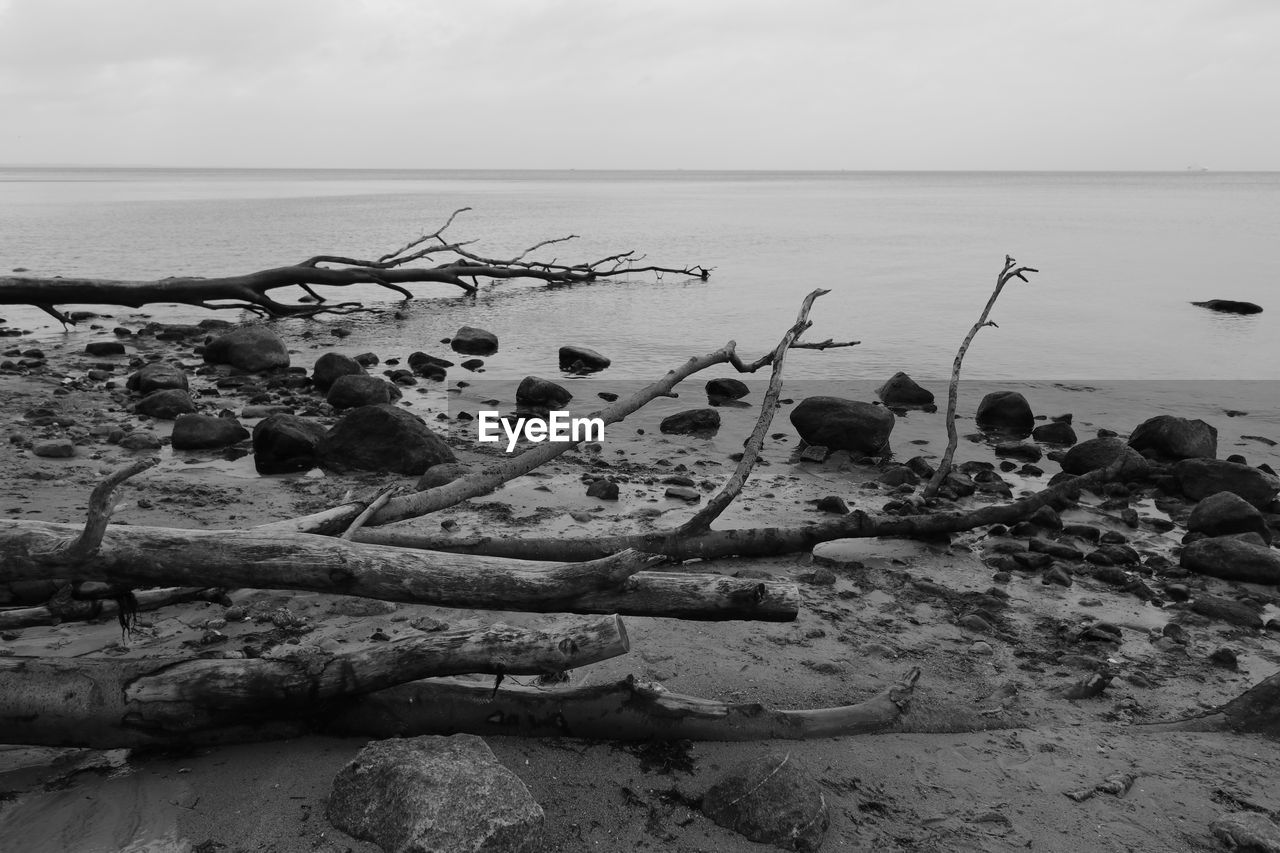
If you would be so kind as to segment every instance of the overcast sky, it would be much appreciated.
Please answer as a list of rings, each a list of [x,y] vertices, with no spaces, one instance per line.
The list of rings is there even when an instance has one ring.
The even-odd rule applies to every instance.
[[[0,0],[0,163],[272,167],[746,169],[1023,169],[1180,170],[1193,163],[1217,170],[1280,170],[1280,2],[1271,0],[520,0]]]

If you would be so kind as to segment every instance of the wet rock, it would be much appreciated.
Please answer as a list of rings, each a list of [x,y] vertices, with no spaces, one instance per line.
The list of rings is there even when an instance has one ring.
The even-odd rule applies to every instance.
[[[1085,556],[1080,550],[1070,546],[1041,538],[1034,538],[1029,540],[1028,547],[1034,552],[1047,554],[1056,559],[1075,561],[1081,561]]]
[[[702,495],[697,489],[685,486],[669,486],[664,493],[666,497],[682,500],[691,503],[695,503],[701,501]]]
[[[135,431],[122,436],[118,443],[121,448],[132,451],[146,451],[159,449],[162,445],[159,436],[152,432],[146,431]]]
[[[1178,462],[1173,469],[1173,474],[1183,495],[1197,502],[1223,491],[1233,493],[1260,510],[1268,508],[1280,489],[1280,479],[1256,468],[1237,463],[1210,459],[1194,459]]]
[[[896,373],[877,390],[877,395],[886,406],[926,406],[934,403],[934,394],[916,383],[907,373],[901,371]]]
[[[1141,476],[1148,468],[1148,462],[1121,439],[1113,437],[1100,437],[1082,442],[1069,449],[1061,461],[1062,470],[1067,474],[1082,475],[1108,466],[1123,453],[1127,460],[1121,469],[1120,476],[1129,478]]]
[[[1169,459],[1215,458],[1217,454],[1217,429],[1202,420],[1192,420],[1170,415],[1159,415],[1141,423],[1132,431],[1128,444],[1146,457]]]
[[[311,379],[314,387],[322,393],[328,392],[335,381],[342,376],[353,375],[366,375],[365,367],[355,359],[338,353],[325,353],[318,358],[314,365]]]
[[[477,371],[484,366],[484,360],[477,358],[471,358],[461,362],[459,366],[466,370],[474,372]]]
[[[85,350],[86,354],[97,357],[104,357],[120,355],[124,355],[126,350],[122,342],[116,341],[97,341],[86,344]]]
[[[191,398],[186,390],[174,389],[155,391],[147,395],[135,405],[134,409],[136,413],[159,419],[171,420],[182,414],[194,413],[196,408]]]
[[[447,462],[429,467],[421,476],[417,482],[416,489],[420,491],[445,485],[466,475],[469,471],[468,466],[462,463],[452,462]]]
[[[1022,394],[1012,391],[997,391],[985,395],[978,407],[975,420],[979,426],[1024,435],[1029,434],[1034,426],[1034,416],[1027,400]]]
[[[932,478],[937,471],[930,462],[922,456],[916,456],[907,460],[905,464],[908,469],[921,479],[928,480]]]
[[[320,459],[327,468],[379,471],[419,476],[432,466],[457,461],[451,449],[415,415],[390,404],[356,407],[343,416],[325,435],[318,447]]]
[[[851,509],[843,498],[837,495],[829,495],[817,500],[816,507],[819,511],[839,515],[847,515]]]
[[[558,354],[560,369],[579,373],[600,371],[610,366],[611,360],[593,349],[577,346],[564,346],[559,348]]]
[[[368,367],[375,366],[381,362],[379,356],[372,352],[358,354],[352,358],[363,367]]]
[[[1199,501],[1186,522],[1187,529],[1211,537],[1239,533],[1254,532],[1263,538],[1264,543],[1271,543],[1271,532],[1261,512],[1253,505],[1233,492],[1224,491],[1213,494]]]
[[[1047,585],[1057,585],[1065,587],[1071,587],[1073,582],[1069,573],[1063,568],[1055,565],[1049,568],[1042,577],[1042,584]]]
[[[197,414],[183,414],[176,418],[171,438],[171,446],[176,450],[214,449],[233,445],[250,437],[250,433],[236,419]]]
[[[250,374],[289,366],[289,356],[285,342],[273,331],[261,325],[243,325],[213,339],[204,347],[203,358],[206,363],[228,364]]]
[[[997,456],[1014,458],[1026,462],[1036,462],[1042,458],[1043,452],[1036,444],[1017,442],[1004,442],[996,445],[994,451]]]
[[[488,356],[498,352],[499,344],[497,336],[489,331],[475,327],[463,326],[454,335],[450,343],[451,348],[456,352],[467,355]]]
[[[1264,622],[1261,611],[1256,607],[1244,602],[1213,595],[1204,594],[1197,597],[1190,603],[1190,609],[1198,614],[1248,628],[1262,629]]]
[[[734,378],[717,378],[708,381],[705,387],[706,395],[713,400],[738,400],[748,395],[750,390],[746,383]]]
[[[1033,440],[1044,443],[1065,446],[1071,446],[1077,444],[1077,436],[1070,422],[1053,421],[1036,427],[1031,431]]]
[[[327,430],[322,425],[291,414],[276,414],[265,418],[254,427],[252,435],[255,469],[262,474],[294,473],[311,469],[319,463],[318,447]]]
[[[1183,548],[1180,559],[1180,565],[1187,570],[1224,579],[1265,584],[1280,584],[1280,551],[1250,543],[1229,536],[1204,539],[1187,545]]]
[[[499,763],[481,737],[462,734],[449,737],[430,736],[369,742],[336,776],[325,810],[329,822],[349,835],[376,843],[385,850],[418,853],[433,851],[485,851],[491,853],[533,853],[541,847],[544,814],[520,778]]]
[[[863,454],[878,454],[886,449],[896,420],[892,412],[869,403],[825,396],[813,396],[805,399],[791,411],[790,420],[802,439],[808,444],[828,447],[832,450],[840,449]]]
[[[1210,310],[1221,312],[1248,315],[1262,313],[1263,308],[1257,304],[1245,301],[1217,299],[1203,301],[1191,302],[1192,306],[1203,307]]]
[[[1280,853],[1280,826],[1264,814],[1251,811],[1242,811],[1225,815],[1215,820],[1210,827],[1212,834],[1233,850],[1238,850],[1242,853]]]
[[[406,361],[412,371],[426,378],[441,380],[447,376],[447,368],[454,366],[453,362],[418,351],[410,354]]]
[[[516,392],[517,405],[538,407],[548,409],[560,409],[573,399],[573,395],[564,387],[552,381],[534,376],[527,376],[520,383]]]
[[[827,804],[819,784],[790,753],[771,752],[730,768],[704,795],[701,808],[705,815],[719,825],[734,831],[753,841],[774,845],[789,850],[818,850],[823,841],[829,824]]]
[[[38,457],[47,458],[70,458],[75,456],[75,445],[70,439],[51,439],[33,442],[31,449],[33,454]]]
[[[1105,544],[1085,556],[1086,561],[1100,566],[1124,565],[1137,565],[1140,560],[1140,555],[1131,547],[1121,544]]]
[[[902,465],[890,467],[878,476],[878,481],[892,487],[907,485],[919,485],[920,479],[917,474],[908,466]]]
[[[956,500],[973,495],[977,490],[977,485],[971,477],[961,472],[952,471],[948,473],[939,489],[939,494],[952,500]]]
[[[326,396],[326,401],[337,410],[392,403],[401,398],[402,394],[398,387],[378,377],[361,374],[357,375],[343,375],[334,380]]]
[[[682,411],[664,418],[660,424],[660,431],[665,434],[704,434],[713,433],[719,429],[720,423],[720,414],[713,408],[702,408]]]
[[[605,500],[615,501],[619,499],[620,491],[617,482],[601,479],[593,482],[589,485],[586,491],[586,496]]]

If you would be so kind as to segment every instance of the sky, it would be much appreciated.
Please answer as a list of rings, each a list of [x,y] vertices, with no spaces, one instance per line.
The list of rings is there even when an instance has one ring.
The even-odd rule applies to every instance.
[[[1280,2],[1273,0],[592,0],[0,0],[0,163],[216,167],[527,169],[1023,170],[1280,170]]]

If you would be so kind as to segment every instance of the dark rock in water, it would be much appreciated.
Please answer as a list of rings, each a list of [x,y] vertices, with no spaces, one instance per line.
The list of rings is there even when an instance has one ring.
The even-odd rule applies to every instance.
[[[1280,489],[1280,479],[1250,466],[1220,460],[1206,459],[1189,459],[1177,463],[1173,468],[1173,474],[1183,495],[1197,501],[1225,491],[1233,493],[1259,509],[1267,509]]]
[[[620,492],[618,483],[602,479],[593,482],[589,485],[586,491],[586,496],[606,500],[611,500],[615,501],[619,499]]]
[[[1141,476],[1148,470],[1148,462],[1121,439],[1114,437],[1105,437],[1086,440],[1072,447],[1062,458],[1061,465],[1064,472],[1071,475],[1082,475],[1092,471],[1108,467],[1122,454],[1126,456],[1127,460],[1120,472],[1121,477],[1132,478]]]
[[[932,478],[937,471],[930,462],[922,456],[916,456],[907,460],[905,466],[909,469],[921,479],[928,480]]]
[[[484,360],[477,358],[473,358],[462,361],[460,365],[462,368],[473,372],[478,370],[484,366]]]
[[[701,808],[705,815],[719,825],[737,832],[755,842],[770,844],[790,850],[815,851],[821,847],[829,824],[828,808],[820,785],[790,753],[771,752],[730,768],[703,796]]]
[[[99,341],[86,344],[85,351],[89,356],[102,357],[118,355],[124,355],[126,350],[123,344],[117,341]]]
[[[363,365],[355,359],[348,356],[336,353],[325,353],[318,358],[313,368],[312,383],[321,393],[326,393],[337,379],[343,376],[352,375],[366,375],[366,371]]]
[[[357,407],[343,416],[325,435],[319,446],[319,454],[323,464],[333,468],[379,471],[415,475],[420,475],[432,466],[457,460],[449,446],[426,426],[416,415],[390,404]]]
[[[1271,532],[1261,512],[1253,505],[1233,492],[1223,491],[1211,495],[1199,501],[1186,522],[1187,529],[1210,537],[1250,532],[1256,533],[1268,544],[1271,540]]]
[[[408,356],[406,360],[410,368],[416,372],[423,373],[423,369],[428,366],[433,366],[445,369],[454,366],[454,362],[418,351],[415,351]]]
[[[365,352],[352,357],[357,363],[366,368],[379,364],[380,360],[379,356],[372,352]]]
[[[276,414],[268,417],[258,423],[252,433],[255,467],[260,474],[279,474],[306,471],[316,466],[319,462],[318,447],[327,430],[321,424],[290,414]]]
[[[160,419],[173,419],[182,414],[195,412],[196,408],[187,391],[178,389],[155,391],[147,395],[134,406],[137,413]]]
[[[1209,595],[1200,595],[1191,602],[1190,609],[1195,613],[1243,627],[1258,629],[1262,628],[1264,623],[1260,609],[1240,601]]]
[[[1022,394],[1012,391],[997,391],[985,395],[978,407],[975,420],[980,427],[999,430],[1022,435],[1030,434],[1034,426],[1034,417],[1030,405]]]
[[[1230,536],[1204,539],[1185,546],[1181,552],[1180,565],[1187,570],[1228,580],[1269,584],[1280,584],[1280,552],[1268,547],[1251,544]]]
[[[378,377],[360,374],[340,376],[332,383],[325,400],[336,409],[344,409],[383,404],[400,399],[402,395],[398,387]]]
[[[1070,422],[1055,421],[1035,427],[1032,431],[1032,438],[1036,441],[1048,444],[1067,446],[1075,445],[1077,441],[1077,436]]]
[[[934,404],[934,394],[916,383],[907,373],[901,371],[896,373],[877,390],[877,395],[888,406],[924,406]]]
[[[571,370],[575,372],[595,372],[610,367],[611,360],[593,349],[576,346],[564,346],[559,349],[559,365],[562,370]]]
[[[498,762],[487,744],[475,735],[460,734],[451,736],[426,736],[404,739],[395,738],[370,742],[337,775],[325,809],[328,822],[351,836],[376,843],[385,851],[424,853],[431,851],[482,851],[496,853],[534,853],[541,848],[544,814],[520,778]]]
[[[69,439],[49,439],[33,442],[31,449],[35,456],[45,458],[70,458],[75,456],[75,444]]]
[[[827,447],[832,450],[840,449],[863,454],[878,454],[886,449],[896,420],[894,414],[883,407],[864,402],[824,396],[804,398],[790,413],[790,419],[800,436],[807,444]]]
[[[1234,300],[1212,299],[1211,300],[1189,303],[1195,306],[1221,312],[1250,315],[1263,312],[1263,308],[1255,303]]]
[[[454,335],[450,343],[451,348],[456,352],[468,355],[488,356],[497,352],[499,348],[498,338],[494,333],[474,327],[463,326]]]
[[[174,389],[186,391],[189,386],[187,375],[179,368],[170,364],[152,363],[141,368],[131,375],[126,381],[126,388],[145,395],[158,390],[167,390]]]
[[[559,409],[573,399],[573,395],[564,387],[552,381],[534,376],[527,376],[520,383],[516,392],[516,401],[518,405],[552,409]]]
[[[714,409],[706,408],[681,411],[663,419],[660,424],[660,431],[665,434],[702,434],[713,433],[719,429],[720,423],[720,414]]]
[[[1028,443],[1016,442],[1004,442],[996,445],[994,451],[997,456],[1004,457],[1009,457],[1027,462],[1038,462],[1042,457],[1043,453],[1037,445]]]
[[[120,447],[131,451],[156,450],[162,447],[162,443],[159,437],[155,433],[147,431],[134,431],[123,436],[118,443]]]
[[[705,388],[708,398],[719,400],[737,400],[749,395],[749,387],[740,380],[732,378],[718,378],[707,381]]]
[[[952,500],[956,500],[973,495],[977,490],[977,485],[970,476],[960,472],[952,471],[947,474],[939,488],[939,494]]]
[[[176,450],[214,449],[233,445],[250,437],[250,433],[235,419],[196,414],[182,414],[176,418],[171,439],[171,446]]]
[[[1160,415],[1143,422],[1134,429],[1129,440],[1129,445],[1145,456],[1166,459],[1215,458],[1217,454],[1217,429],[1202,420],[1194,420],[1168,415]]]
[[[420,491],[445,485],[466,475],[469,471],[468,466],[462,463],[450,462],[431,466],[423,473],[417,482],[416,489]]]
[[[205,363],[227,364],[249,373],[255,373],[289,366],[289,356],[285,342],[273,331],[261,325],[244,325],[236,328],[212,340],[204,347],[203,356]]]

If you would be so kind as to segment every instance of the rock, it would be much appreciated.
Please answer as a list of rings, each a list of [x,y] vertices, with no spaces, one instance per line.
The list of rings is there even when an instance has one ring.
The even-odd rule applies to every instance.
[[[771,752],[732,767],[705,792],[701,806],[705,815],[719,825],[734,831],[753,841],[770,844],[789,850],[818,850],[823,841],[829,824],[828,808],[820,785],[790,753]]]
[[[329,389],[326,400],[335,409],[346,409],[390,403],[401,398],[402,394],[398,387],[378,377],[362,374],[356,375],[342,375],[335,379]]]
[[[850,509],[845,500],[841,497],[837,495],[829,495],[817,500],[816,507],[818,511],[840,515],[847,515]]]
[[[1014,458],[1026,462],[1037,462],[1042,458],[1043,452],[1036,444],[1021,442],[1002,442],[995,446],[994,451],[997,456]]]
[[[702,500],[702,494],[695,488],[684,486],[673,485],[668,487],[665,492],[666,497],[683,500],[690,503],[696,503]]]
[[[1264,623],[1261,611],[1257,608],[1236,600],[1206,594],[1198,597],[1191,602],[1190,609],[1194,612],[1207,617],[1217,619],[1246,628],[1261,629]]]
[[[312,383],[321,393],[328,392],[333,383],[340,377],[350,375],[366,375],[365,367],[357,360],[348,356],[336,353],[325,353],[318,358],[313,368]]]
[[[704,434],[713,433],[719,429],[720,423],[720,414],[713,408],[702,408],[682,411],[664,418],[660,424],[660,431],[665,434]]]
[[[593,482],[589,485],[586,491],[586,496],[605,500],[615,501],[619,499],[620,491],[617,483],[607,480],[601,479]]]
[[[31,449],[35,456],[45,458],[70,458],[75,456],[75,445],[70,439],[52,439],[33,442]]]
[[[468,355],[488,356],[497,352],[499,348],[498,338],[494,333],[474,327],[463,326],[454,335],[450,343],[452,349],[456,352]]]
[[[560,409],[574,398],[572,393],[562,386],[554,382],[534,376],[526,376],[520,383],[516,392],[516,400],[518,405],[550,409]]]
[[[1077,443],[1077,436],[1070,422],[1055,421],[1035,427],[1031,433],[1033,440],[1044,443],[1065,446],[1071,446]]]
[[[119,355],[124,355],[126,350],[122,342],[116,341],[97,341],[86,344],[85,351],[88,355],[99,357],[103,357]]]
[[[261,474],[276,474],[291,473],[309,470],[319,463],[318,447],[326,432],[321,424],[290,414],[276,414],[265,418],[254,427],[252,434],[255,468]]]
[[[934,394],[916,383],[907,373],[901,371],[896,373],[879,388],[876,393],[886,406],[926,406],[934,403]]]
[[[1261,512],[1253,505],[1233,492],[1223,491],[1208,496],[1199,501],[1186,522],[1186,526],[1189,531],[1202,533],[1209,537],[1250,532],[1257,533],[1268,545],[1271,541],[1271,531]]]
[[[448,360],[429,355],[420,351],[416,351],[408,356],[407,363],[414,372],[427,378],[436,379],[444,379],[447,374],[447,369],[455,364]]]
[[[920,477],[909,467],[904,465],[890,467],[877,477],[877,481],[892,487],[906,485],[919,485]]]
[[[135,412],[155,418],[171,420],[182,414],[194,413],[196,408],[187,391],[176,389],[154,391],[147,395],[134,406]]]
[[[1239,850],[1243,853],[1280,853],[1280,827],[1264,814],[1252,811],[1242,811],[1227,814],[1215,820],[1210,827],[1212,834],[1233,850]]]
[[[463,463],[447,462],[429,467],[421,476],[417,482],[416,489],[420,491],[445,485],[466,475],[469,471],[469,467]]]
[[[564,346],[559,348],[559,365],[562,370],[571,370],[575,372],[595,372],[610,367],[611,360],[593,349],[577,346]]]
[[[1189,303],[1195,306],[1221,312],[1248,315],[1262,313],[1263,308],[1255,303],[1243,301],[1216,299]]]
[[[121,447],[130,451],[157,450],[162,446],[161,440],[155,433],[147,431],[134,431],[123,436],[117,444]]]
[[[1148,468],[1148,462],[1121,439],[1113,437],[1101,437],[1087,440],[1076,445],[1066,452],[1060,463],[1064,472],[1073,475],[1081,475],[1109,466],[1119,455],[1123,454],[1128,458],[1120,472],[1120,477],[1131,478],[1141,476]]]
[[[126,382],[126,389],[145,395],[158,390],[168,390],[173,389],[186,391],[189,386],[187,375],[179,368],[170,364],[152,363],[141,368],[129,376]]]
[[[1034,416],[1027,400],[1022,394],[1012,391],[996,391],[984,396],[977,409],[976,422],[981,427],[1000,430],[1023,435],[1031,433],[1034,425]]]
[[[289,366],[289,355],[284,342],[273,330],[260,325],[244,325],[236,328],[212,340],[204,347],[203,358],[206,363],[227,364],[246,372],[255,373]]]
[[[1250,466],[1223,460],[1205,459],[1188,459],[1177,463],[1173,468],[1173,473],[1184,496],[1199,501],[1223,491],[1233,493],[1259,509],[1267,509],[1280,489],[1280,479]]]
[[[1168,415],[1161,415],[1149,419],[1138,425],[1133,431],[1128,442],[1130,446],[1147,457],[1170,459],[1182,459],[1199,458],[1214,459],[1217,454],[1217,429],[1202,420],[1194,420]]]
[[[828,447],[832,450],[840,449],[863,454],[877,454],[887,449],[890,436],[896,421],[894,414],[883,407],[864,402],[825,396],[815,396],[804,399],[790,412],[790,420],[802,439],[808,444]]]
[[[171,446],[176,450],[214,449],[229,446],[250,438],[250,433],[235,419],[196,414],[183,414],[176,417],[171,439]]]
[[[326,434],[319,444],[319,455],[324,465],[339,469],[371,470],[413,475],[420,475],[432,466],[457,460],[449,446],[426,426],[416,415],[389,404],[356,407],[343,416]]]
[[[740,380],[733,378],[718,378],[707,381],[705,388],[707,395],[710,399],[724,401],[741,399],[749,394],[749,386]]]
[[[1181,552],[1180,565],[1187,570],[1228,580],[1280,585],[1280,552],[1268,547],[1252,544],[1230,536],[1204,539],[1186,545]]]
[[[389,853],[442,853],[446,851],[470,851],[490,853],[532,853],[540,849],[544,814],[521,780],[498,762],[485,742],[474,735],[459,734],[448,737],[430,736],[369,742],[337,775],[325,810],[329,822],[349,835],[376,843]]]
[[[380,357],[371,351],[355,355],[353,359],[359,364],[364,367],[368,367],[375,366],[380,363]]]

